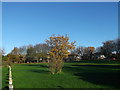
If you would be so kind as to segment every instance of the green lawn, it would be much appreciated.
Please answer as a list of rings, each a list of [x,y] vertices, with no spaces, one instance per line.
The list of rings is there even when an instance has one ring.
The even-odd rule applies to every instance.
[[[8,68],[6,67],[2,67],[2,88],[6,88],[8,85],[8,75],[9,77],[8,72]]]
[[[48,70],[47,64],[43,63],[39,64],[14,64],[12,68],[13,80],[13,84],[15,88],[120,88],[119,84],[120,74],[120,62],[118,65],[118,62],[114,61],[111,62],[107,61],[97,62],[99,61],[80,61],[82,62],[65,63],[64,67],[63,68],[63,72],[59,74],[51,75],[49,72],[49,68]],[[3,68],[3,72],[5,76],[3,78],[3,86],[4,87],[6,86],[6,82],[8,81],[5,80],[7,73],[5,72],[9,69]]]

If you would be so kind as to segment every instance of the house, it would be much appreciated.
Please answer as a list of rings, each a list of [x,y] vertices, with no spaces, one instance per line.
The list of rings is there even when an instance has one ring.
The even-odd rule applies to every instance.
[[[78,61],[82,58],[77,54],[69,54],[67,58],[65,58],[63,59],[67,62],[68,61]]]
[[[100,55],[99,57],[98,55],[98,59],[103,59],[107,58],[103,55]]]

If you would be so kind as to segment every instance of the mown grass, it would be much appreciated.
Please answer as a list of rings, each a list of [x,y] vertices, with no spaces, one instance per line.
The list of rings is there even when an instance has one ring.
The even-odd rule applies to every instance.
[[[115,61],[116,62],[98,61],[100,62],[92,61],[82,61],[78,62],[66,63],[65,62],[62,73],[53,75],[52,76],[49,72],[48,66],[46,63],[32,64],[14,64],[12,68],[13,80],[13,84],[15,88],[120,88],[119,84],[120,74],[120,63]],[[4,71],[5,73],[5,70]]]
[[[8,79],[9,75],[8,72],[8,68],[6,67],[2,67],[2,88],[8,88]]]

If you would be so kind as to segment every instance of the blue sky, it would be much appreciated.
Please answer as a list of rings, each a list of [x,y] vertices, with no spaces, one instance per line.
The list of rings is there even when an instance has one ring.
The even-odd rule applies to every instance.
[[[2,35],[2,3],[0,1],[0,48],[2,45],[2,37],[1,39]]]
[[[52,34],[54,34],[59,35],[57,34],[63,35],[68,34],[69,38],[70,36],[70,41],[76,41],[76,45],[79,46],[92,46],[96,47],[101,46],[103,41],[115,39],[118,37],[118,3],[116,2],[97,2],[84,2],[86,3],[80,2],[52,2],[38,2],[34,3],[26,2],[16,2],[18,3],[13,2],[5,3],[5,2],[1,5],[3,5],[2,10],[3,8],[2,16],[3,14],[2,20],[3,18],[2,26],[3,48],[5,49],[6,53],[8,53],[15,47],[19,47],[25,45],[33,44],[34,45],[38,43],[45,43],[45,40],[49,38]]]

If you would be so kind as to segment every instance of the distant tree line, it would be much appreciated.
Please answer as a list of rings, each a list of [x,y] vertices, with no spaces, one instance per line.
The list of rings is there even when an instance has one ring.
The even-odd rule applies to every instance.
[[[47,44],[43,43],[39,44],[37,44],[33,46],[34,45],[22,46],[18,48],[19,47],[14,47],[14,49],[8,54],[4,56],[5,55],[1,56],[4,58],[2,58],[4,62],[5,61],[6,63],[10,62],[15,63],[29,63],[34,62],[32,63],[39,62],[48,62],[46,60],[48,59],[46,59],[48,55],[48,50],[49,52],[50,48]]]
[[[109,59],[109,60],[113,59],[120,60],[120,38],[113,40],[109,40],[102,43],[103,45],[99,47],[96,48],[92,47],[84,47],[80,46],[75,49],[72,51],[70,52],[73,54],[78,54],[76,55],[80,56],[81,59],[86,60],[100,59],[100,57],[99,59],[100,55],[104,55],[106,58],[104,59]]]
[[[65,37],[59,36],[56,38],[51,38],[46,42],[48,43],[42,43],[34,45],[30,45],[18,47],[14,47],[14,48],[9,54],[5,55],[4,56],[5,52],[2,48],[0,51],[0,53],[2,57],[3,64],[20,63],[34,63],[45,62],[49,62],[51,58],[51,52],[53,55],[52,57],[57,58],[54,54],[59,54],[63,55],[59,57],[62,57],[64,61],[69,61],[90,60],[94,60],[99,59],[101,58],[97,58],[101,55],[103,55],[107,58],[104,59],[113,59],[120,60],[120,40],[119,38],[114,40],[110,40],[103,42],[103,45],[99,47],[96,48],[91,46],[89,47],[77,46],[79,47],[74,48],[70,47],[69,43],[66,44],[65,41],[63,44],[60,43],[66,40],[66,42],[67,42],[68,38],[69,37]],[[57,49],[53,46],[56,45],[57,47]],[[64,53],[59,51],[61,51],[61,50],[65,52]],[[69,45],[69,49],[67,46],[67,45],[68,44]],[[71,48],[71,49],[69,52],[68,50]],[[62,40],[63,38],[63,41],[59,41]],[[55,39],[56,41],[56,42],[54,41]],[[64,47],[65,45],[66,45],[66,47]],[[57,50],[59,50],[58,51],[54,51]],[[56,52],[56,53],[54,53],[52,52]],[[59,53],[57,53],[57,52],[61,52]],[[63,56],[66,55],[66,57]],[[60,45],[64,45],[62,46]]]

